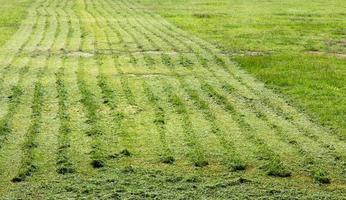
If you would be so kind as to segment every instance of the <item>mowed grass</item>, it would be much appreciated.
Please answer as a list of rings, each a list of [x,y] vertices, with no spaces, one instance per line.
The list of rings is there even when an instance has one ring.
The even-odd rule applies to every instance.
[[[322,127],[299,109],[239,67],[223,49],[179,28],[135,0],[34,0],[26,9],[26,14],[18,28],[0,49],[0,199],[232,199],[265,198],[345,199],[345,178],[346,144],[343,139]],[[195,14],[199,18],[206,18],[206,14]]]
[[[9,0],[1,0],[0,3],[0,14],[1,12],[0,19],[0,45],[3,45],[12,35],[19,27],[22,20],[25,16],[27,7],[29,6],[32,1],[33,0],[15,0],[17,1]]]
[[[269,87],[275,89],[291,99],[293,104],[299,107],[319,123],[323,125],[342,137],[346,136],[346,95],[346,76],[346,6],[343,0],[322,1],[318,0],[308,1],[291,0],[283,1],[276,0],[270,1],[246,0],[217,0],[213,1],[205,0],[195,0],[179,1],[165,0],[161,1],[139,0],[146,5],[146,8],[160,13],[163,17],[181,28],[207,40],[213,43],[227,53],[242,67],[262,81]]]

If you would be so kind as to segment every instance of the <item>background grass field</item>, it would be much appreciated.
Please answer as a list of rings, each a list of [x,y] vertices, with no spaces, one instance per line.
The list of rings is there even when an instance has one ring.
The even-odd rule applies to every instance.
[[[344,4],[340,1],[303,3],[296,1],[214,1],[90,0],[53,0],[11,1],[1,0],[3,5],[1,37],[3,41],[0,50],[0,199],[7,199],[181,199],[210,199],[251,198],[345,199],[346,181],[346,146],[343,119],[345,115],[344,72]]]

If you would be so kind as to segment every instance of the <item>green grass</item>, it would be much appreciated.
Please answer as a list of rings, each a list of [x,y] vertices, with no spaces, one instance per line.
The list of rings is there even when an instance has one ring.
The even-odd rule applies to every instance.
[[[0,14],[1,12],[0,19],[0,45],[2,46],[12,35],[19,27],[23,18],[24,17],[25,17],[26,12],[25,12],[27,8],[33,0],[1,0],[0,3]]]
[[[281,88],[269,89],[264,83],[257,80],[234,62],[263,69],[263,65],[271,67],[270,63],[292,58],[283,50],[278,53],[263,51],[261,56],[239,56],[246,51],[222,47],[209,38],[199,39],[196,35],[203,37],[202,33],[193,33],[179,29],[175,23],[169,22],[144,5],[132,0],[34,0],[26,9],[27,13],[18,27],[0,50],[0,199],[252,199],[344,199],[346,186],[345,180],[346,144],[344,140],[322,127],[303,112],[299,100],[276,93]],[[215,18],[213,7],[225,8],[227,4],[208,1],[201,10],[181,9],[165,11],[167,16],[172,12],[190,12],[185,20],[207,20]],[[293,60],[314,71],[318,62],[296,61],[297,51]],[[181,1],[174,5],[166,0],[157,5],[185,6],[193,1]],[[334,71],[325,77],[343,77]],[[342,61],[334,58],[341,71]],[[230,56],[231,49],[238,57]],[[277,77],[272,80],[285,82]],[[315,85],[323,83],[317,79]],[[21,9],[13,9],[18,14]],[[304,87],[303,83],[294,83]],[[288,83],[279,83],[284,87]]]
[[[345,26],[345,8],[344,1],[340,0],[325,1],[317,0],[307,2],[296,0],[279,1],[279,0],[268,1],[250,0],[218,0],[214,1],[204,0],[165,0],[157,2],[152,0],[137,0],[147,5],[146,8],[157,11],[164,17],[182,28],[207,39],[231,52],[252,51],[259,52],[293,50],[297,51],[306,50],[319,50],[331,52],[345,52],[344,44]]]
[[[179,27],[211,42],[231,55],[233,60],[268,86],[280,92],[291,99],[292,103],[308,113],[319,123],[345,138],[346,133],[346,123],[344,119],[346,115],[345,101],[346,97],[345,61],[346,49],[345,43],[346,29],[346,8],[343,0],[323,1],[318,0],[308,1],[289,0],[285,1],[232,0],[228,1],[222,0],[211,1],[207,0],[194,0],[180,1],[164,0],[159,2],[150,0],[139,0],[139,2],[144,3],[148,9],[158,12],[165,18]]]
[[[338,58],[332,57],[309,55],[285,54],[277,54],[275,55],[248,57],[237,57],[235,60],[251,73],[255,74],[257,77],[271,87],[283,93],[291,98],[293,104],[301,106],[301,109],[306,111],[317,120],[317,122],[329,128],[332,128],[332,132],[338,133],[345,138],[346,132],[346,123],[344,119],[346,115],[346,98],[345,94],[346,90],[346,81],[345,77],[346,73],[345,69],[346,61]]]

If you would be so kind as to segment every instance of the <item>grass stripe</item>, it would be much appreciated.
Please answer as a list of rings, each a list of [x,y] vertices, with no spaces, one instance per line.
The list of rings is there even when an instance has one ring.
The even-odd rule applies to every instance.
[[[155,115],[154,123],[159,133],[160,142],[162,147],[162,153],[160,157],[161,162],[168,164],[173,164],[175,160],[173,156],[172,151],[167,143],[166,134],[166,119],[167,121],[166,113],[164,109],[159,103],[159,97],[155,96],[149,84],[144,80],[143,79],[143,84],[144,92],[147,98],[154,109]]]
[[[26,178],[32,176],[35,171],[37,170],[37,166],[34,162],[34,152],[37,147],[36,137],[41,127],[42,106],[44,101],[44,87],[39,79],[35,84],[33,97],[31,109],[32,109],[31,119],[31,123],[26,135],[26,138],[22,148],[23,153],[21,163],[18,174],[12,179],[12,182],[20,182],[26,180]]]
[[[298,112],[294,108],[283,102],[283,100],[277,97],[273,97],[273,93],[269,94],[266,96],[263,95],[263,90],[267,91],[267,89],[263,88],[262,92],[256,92],[255,87],[249,87],[245,81],[237,76],[234,71],[229,68],[226,61],[220,57],[215,57],[216,63],[224,69],[226,73],[231,74],[241,85],[245,86],[245,89],[249,91],[251,95],[259,98],[265,105],[265,106],[269,108],[279,116],[284,119],[290,124],[294,126],[303,136],[308,138],[315,142],[316,144],[320,144],[320,148],[326,150],[328,154],[332,156],[337,160],[343,157],[343,161],[345,159],[345,155],[340,150],[345,145],[339,140],[331,135],[327,135],[327,132],[314,128],[309,125],[313,126],[310,121],[303,116],[304,115],[298,114],[292,114]],[[272,100],[269,100],[269,96],[277,99],[276,103],[273,103]],[[339,150],[335,151],[337,149],[333,146],[336,144],[338,146]],[[293,113],[286,111],[290,109]],[[308,129],[306,125],[310,126],[309,128]],[[257,84],[258,88],[260,86]],[[302,119],[304,121],[299,121]],[[280,106],[277,105],[280,104]]]
[[[72,163],[68,157],[68,153],[70,146],[69,136],[71,133],[71,119],[70,115],[68,111],[68,93],[66,88],[66,84],[63,77],[64,77],[65,73],[64,72],[64,68],[65,67],[61,67],[56,75],[56,84],[59,101],[59,108],[58,115],[60,120],[60,124],[58,140],[59,147],[58,148],[57,164],[58,166],[57,172],[60,174],[73,173],[74,169]],[[64,66],[65,62],[63,65]]]
[[[23,154],[21,165],[18,172],[17,176],[12,179],[13,182],[19,182],[24,180],[28,177],[33,175],[33,173],[37,170],[37,166],[36,161],[34,161],[39,141],[37,138],[40,133],[42,127],[41,126],[44,98],[43,96],[45,91],[43,83],[44,77],[44,73],[48,71],[48,66],[47,59],[43,57],[44,63],[38,63],[45,65],[44,69],[41,69],[38,76],[38,79],[35,84],[33,101],[32,102],[32,111],[31,122],[32,122],[26,135],[26,138],[22,148]],[[57,28],[55,23],[50,24],[49,21],[50,17],[44,20],[44,25],[42,22],[42,37],[38,37],[39,41],[36,46],[37,49],[39,44],[41,48],[48,49],[52,46],[54,40],[55,32]],[[45,6],[46,8],[49,7],[52,2],[48,2]],[[46,42],[48,38],[50,42]],[[51,32],[48,35],[47,31]]]
[[[242,133],[246,134],[247,139],[251,141],[258,146],[258,150],[257,154],[261,156],[261,159],[268,161],[266,168],[265,166],[268,175],[279,176],[290,176],[291,174],[284,166],[280,160],[279,156],[274,153],[266,144],[262,139],[258,138],[254,134],[256,131],[246,122],[244,118],[226,98],[219,93],[209,84],[205,83],[202,87],[202,90],[206,92],[210,98],[214,99],[215,102],[220,105],[223,106],[226,111],[229,112],[238,123],[242,131]]]
[[[105,134],[105,128],[102,123],[103,116],[100,111],[100,106],[98,102],[98,96],[95,95],[94,91],[91,90],[92,86],[92,83],[87,81],[87,75],[85,71],[86,59],[81,58],[79,69],[77,73],[78,86],[82,97],[81,102],[84,106],[86,110],[86,116],[88,120],[89,127],[86,133],[92,140],[92,149],[90,153],[92,159],[91,164],[94,168],[100,168],[105,166],[106,157],[104,151],[102,144],[102,135]]]
[[[28,67],[26,66],[28,63],[28,59],[23,59],[22,67],[20,67],[19,72],[19,77],[17,83],[13,86],[11,88],[11,95],[8,96],[9,102],[7,113],[1,118],[0,123],[0,148],[2,148],[4,144],[4,143],[7,139],[7,136],[11,134],[12,132],[12,123],[13,117],[17,110],[18,105],[21,103],[21,98],[23,94],[23,91],[21,83],[22,83],[23,77],[28,71]]]

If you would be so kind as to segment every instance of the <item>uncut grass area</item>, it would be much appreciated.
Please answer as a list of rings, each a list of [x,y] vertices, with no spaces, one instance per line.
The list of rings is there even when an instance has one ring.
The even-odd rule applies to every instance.
[[[157,8],[150,7],[153,1],[116,0],[33,0],[24,2],[17,0],[10,10],[0,15],[8,24],[17,24],[15,29],[0,25],[8,31],[0,33],[4,41],[0,49],[0,199],[243,199],[346,199],[346,143],[338,121],[331,119],[334,124],[325,125],[309,111],[303,112],[299,94],[296,99],[282,95],[281,90],[274,90],[271,85],[245,66],[262,67],[272,55],[264,51],[258,56],[230,56],[229,46],[218,45],[215,41],[181,26],[162,14],[162,5],[170,5],[170,1],[162,1]],[[334,55],[331,59],[328,55],[319,55],[327,64],[333,60],[341,66],[343,61]],[[281,53],[273,55],[287,61],[283,54],[292,50],[279,46]],[[209,19],[209,14],[196,12],[192,17]],[[304,63],[296,60],[298,55],[294,55],[291,62]],[[190,3],[177,1],[177,6]],[[205,3],[208,12],[214,10]],[[276,65],[268,61],[268,66]],[[187,22],[192,19],[186,15]],[[311,99],[313,109],[315,100]]]

